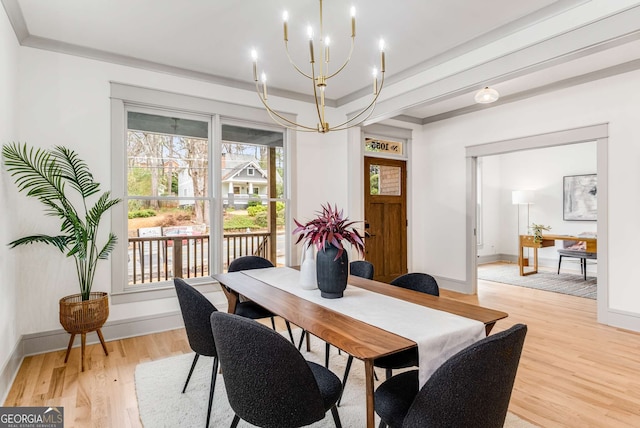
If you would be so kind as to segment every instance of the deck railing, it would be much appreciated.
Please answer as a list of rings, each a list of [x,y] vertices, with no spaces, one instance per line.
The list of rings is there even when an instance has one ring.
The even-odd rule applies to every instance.
[[[177,276],[185,278],[201,277],[210,275],[209,235],[173,235],[175,236],[129,237],[129,284],[133,285],[165,281]],[[266,232],[250,232],[248,233],[229,233],[223,235],[223,268],[225,272],[230,262],[239,257],[249,255],[268,256],[270,234]]]

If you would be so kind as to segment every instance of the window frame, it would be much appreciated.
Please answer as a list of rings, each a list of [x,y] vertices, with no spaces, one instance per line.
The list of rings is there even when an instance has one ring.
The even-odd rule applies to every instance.
[[[209,117],[209,158],[210,172],[209,177],[210,225],[210,273],[219,272],[222,266],[221,256],[223,233],[221,212],[222,207],[220,167],[221,161],[221,124],[237,123],[246,126],[283,132],[286,169],[286,176],[284,182],[284,198],[288,208],[291,208],[291,172],[293,168],[295,133],[287,129],[273,125],[267,113],[262,109],[193,96],[113,82],[110,81],[111,120],[111,190],[114,197],[123,197],[127,191],[127,149],[126,145],[127,133],[127,112],[131,109],[138,111],[150,111],[158,113],[176,112],[182,117],[200,120],[204,117]],[[127,204],[118,204],[111,212],[111,229],[121,239],[111,255],[111,299],[113,304],[152,300],[175,296],[175,290],[171,281],[128,287],[127,271],[127,245],[123,245],[127,237]],[[295,251],[289,238],[292,219],[295,215],[293,209],[287,209],[285,223],[286,231],[286,265],[290,264],[292,251]],[[216,284],[212,277],[200,277],[187,280],[193,284]],[[282,113],[292,120],[296,121],[296,115]]]

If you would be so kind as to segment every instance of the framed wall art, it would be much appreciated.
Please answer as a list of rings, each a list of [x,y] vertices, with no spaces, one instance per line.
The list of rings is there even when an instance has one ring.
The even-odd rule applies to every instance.
[[[581,175],[567,176],[563,177],[563,220],[568,221],[597,221],[597,174]]]

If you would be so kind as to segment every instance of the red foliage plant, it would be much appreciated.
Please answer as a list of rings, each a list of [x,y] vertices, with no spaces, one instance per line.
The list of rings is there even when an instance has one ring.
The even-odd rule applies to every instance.
[[[326,205],[321,205],[322,210],[317,212],[317,217],[303,224],[294,219],[296,227],[291,234],[299,234],[296,244],[305,241],[308,246],[315,245],[318,251],[323,250],[327,244],[332,244],[339,250],[334,260],[338,260],[342,255],[344,251],[343,240],[349,243],[357,250],[360,255],[364,256],[364,243],[361,235],[353,226],[358,221],[351,221],[347,218],[343,217],[343,210],[338,211],[337,206],[332,207],[328,202]]]

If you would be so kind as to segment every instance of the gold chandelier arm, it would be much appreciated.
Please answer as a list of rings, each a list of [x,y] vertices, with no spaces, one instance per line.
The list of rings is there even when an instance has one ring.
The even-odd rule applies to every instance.
[[[342,66],[338,68],[335,72],[330,75],[326,77],[327,80],[333,77],[342,71],[350,61],[352,54],[354,50],[355,41],[355,37],[351,36],[351,44],[350,51],[346,59],[342,65]]]
[[[304,128],[312,131],[317,132],[317,128],[313,128],[305,125],[301,125],[286,118],[279,114],[275,111],[270,108],[263,96],[260,92],[258,81],[256,81],[256,90],[259,97],[264,106],[271,117],[273,119],[280,124],[290,129],[296,129],[296,127]],[[291,124],[291,126],[285,125],[285,123]],[[276,120],[276,117],[280,119],[281,120]]]
[[[307,78],[313,80],[313,77],[307,74],[300,69],[295,63],[291,57],[288,48],[288,41],[286,40],[284,41],[285,49],[286,53],[289,60],[289,61],[294,68],[296,70],[301,74]]]
[[[324,98],[322,98],[322,114],[321,111],[321,107],[319,104],[318,100],[317,87],[315,83],[315,71],[314,62],[311,62],[312,79],[312,83],[315,101],[316,108],[319,120],[320,126],[324,129],[325,124],[324,117]]]
[[[381,73],[382,76],[380,85],[378,90],[375,96],[371,102],[368,106],[353,117],[342,123],[331,128],[331,130],[336,130],[347,129],[341,127],[348,125],[359,117],[366,112],[369,111],[369,114],[358,122],[358,124],[369,118],[373,112],[373,108],[375,105],[383,87],[384,83],[384,72]]]

